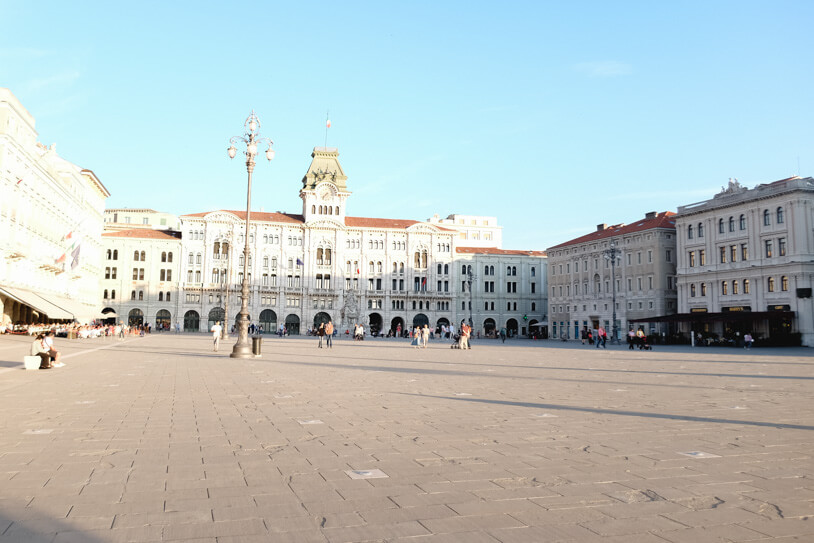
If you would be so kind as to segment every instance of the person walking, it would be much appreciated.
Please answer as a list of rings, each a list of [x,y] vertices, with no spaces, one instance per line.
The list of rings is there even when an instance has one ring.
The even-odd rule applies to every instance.
[[[606,348],[607,336],[605,329],[601,326],[598,330],[598,338],[597,347],[598,349],[600,342],[602,346],[602,348]]]
[[[751,334],[752,333],[747,332],[744,336],[744,349],[749,350],[750,350],[753,342],[753,338]]]
[[[461,323],[460,332],[460,349],[470,349],[469,345],[469,341],[471,333],[471,328],[465,321]]]
[[[644,348],[646,336],[645,335],[643,328],[640,327],[637,331],[636,334],[637,343],[640,350]]]
[[[332,321],[328,321],[325,327],[326,348],[332,348],[332,340],[335,330]]]
[[[323,322],[324,323],[320,323],[317,333],[318,337],[319,337],[318,348],[322,348],[323,346],[323,339],[325,335],[326,332],[325,327],[325,323]]]
[[[217,352],[219,349],[219,344],[223,329],[219,321],[215,321],[217,322],[211,327],[211,331],[213,335],[213,351]]]
[[[628,338],[629,350],[634,350],[635,337],[635,333],[631,328],[628,332]]]
[[[428,343],[430,332],[429,328],[427,324],[425,324],[421,330],[421,335],[423,344],[423,348],[426,348]]]
[[[503,343],[505,343],[507,332],[505,327],[501,327],[499,334],[501,339]]]

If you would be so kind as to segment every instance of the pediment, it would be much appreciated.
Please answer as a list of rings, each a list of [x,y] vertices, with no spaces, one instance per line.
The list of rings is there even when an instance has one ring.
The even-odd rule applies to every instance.
[[[425,233],[432,234],[440,232],[441,230],[434,226],[427,223],[417,223],[410,226],[406,229],[408,232],[415,233]]]
[[[241,219],[235,215],[231,213],[221,211],[217,211],[205,215],[204,220],[208,222],[220,222],[233,223],[241,221]]]
[[[320,218],[313,219],[306,222],[306,227],[311,228],[327,228],[341,230],[346,230],[345,225],[340,222],[337,218],[327,218],[323,216],[318,217]]]

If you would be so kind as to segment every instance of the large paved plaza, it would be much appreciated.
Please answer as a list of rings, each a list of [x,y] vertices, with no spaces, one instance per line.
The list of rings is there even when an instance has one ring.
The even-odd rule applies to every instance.
[[[433,341],[426,350],[413,350],[406,340],[336,341],[334,349],[317,349],[315,338],[264,339],[262,359],[230,360],[231,341],[214,354],[207,335],[153,335],[143,338],[56,341],[68,366],[46,371],[20,370],[28,338],[0,336],[0,541],[112,542],[116,541],[494,543],[539,542],[666,543],[729,541],[814,541],[814,391],[814,361],[811,350],[665,348],[652,352],[522,340],[475,342],[471,351],[450,350],[448,342]]]

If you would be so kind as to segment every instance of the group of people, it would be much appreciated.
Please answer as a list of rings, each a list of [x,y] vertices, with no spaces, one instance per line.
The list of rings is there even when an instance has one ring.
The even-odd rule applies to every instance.
[[[52,329],[44,333],[38,333],[34,342],[32,343],[30,352],[31,356],[39,356],[41,360],[39,369],[50,369],[56,367],[62,367],[66,365],[60,361],[61,353],[54,348],[54,338],[55,334]]]
[[[318,348],[323,348],[323,340],[325,343],[325,348],[332,348],[332,340],[335,330],[335,328],[331,320],[326,323],[324,322],[320,324],[317,330],[317,334],[319,341]]]
[[[591,345],[595,344],[597,349],[598,347],[606,348],[607,340],[608,338],[606,330],[601,325],[598,329],[591,330],[584,327],[581,333],[581,340],[583,345],[587,343]]]

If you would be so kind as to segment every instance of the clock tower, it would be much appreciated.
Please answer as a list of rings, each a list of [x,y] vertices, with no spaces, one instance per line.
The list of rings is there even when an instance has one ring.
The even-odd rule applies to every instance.
[[[300,196],[303,202],[303,216],[306,223],[318,220],[334,220],[343,225],[345,224],[345,208],[347,198],[350,194],[346,185],[347,178],[338,160],[338,148],[315,147],[312,153],[312,161],[307,172],[302,180],[303,186],[300,192]]]

